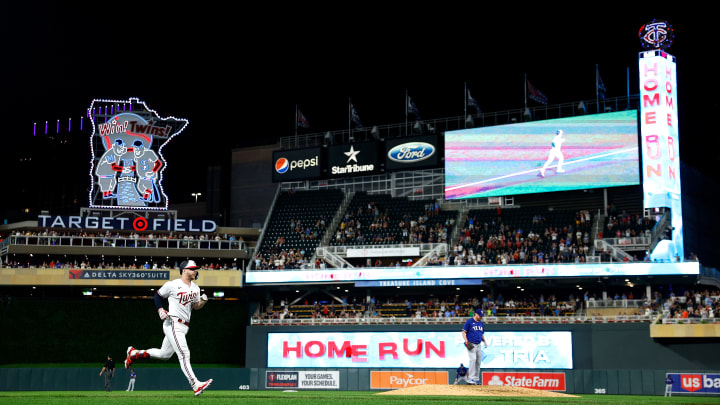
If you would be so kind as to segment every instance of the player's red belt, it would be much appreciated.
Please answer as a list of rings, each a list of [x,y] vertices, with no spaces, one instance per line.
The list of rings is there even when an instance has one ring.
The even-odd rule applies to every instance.
[[[183,319],[179,318],[178,317],[177,322],[185,325],[189,327],[190,326],[190,322],[188,321],[184,321]]]

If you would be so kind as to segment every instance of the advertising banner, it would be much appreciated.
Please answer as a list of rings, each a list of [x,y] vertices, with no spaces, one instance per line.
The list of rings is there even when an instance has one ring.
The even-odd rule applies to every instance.
[[[369,175],[379,173],[381,168],[381,163],[378,155],[379,147],[379,142],[371,141],[373,142],[360,142],[344,145],[328,146],[328,168],[327,173],[329,177],[356,176]]]
[[[672,385],[672,393],[695,394],[720,394],[720,374],[686,373],[668,373],[673,382]]]
[[[339,371],[266,371],[266,383],[265,388],[281,388],[286,389],[290,388],[303,389],[339,389]]]
[[[409,371],[371,371],[371,380],[370,389],[398,389],[411,387],[420,385],[435,384],[447,385],[449,380],[447,371],[424,371],[413,370]]]
[[[565,373],[558,372],[482,372],[482,384],[490,386],[510,386],[528,388],[541,390],[560,391],[566,391],[566,386]]]
[[[419,247],[375,248],[355,248],[347,247],[346,252],[348,258],[360,258],[391,257],[396,257],[400,256],[413,257],[421,255]]]
[[[322,333],[268,333],[268,367],[340,368],[344,367],[361,368],[456,368],[459,364],[468,362],[468,355],[460,330],[463,325],[458,325],[458,332],[344,332]],[[486,332],[485,337],[489,347],[482,352],[482,367],[505,369],[572,369],[572,334],[568,331],[551,332]]]
[[[438,167],[441,155],[437,135],[427,135],[425,136],[414,137],[408,138],[407,137],[392,139],[386,139],[385,144],[385,168],[387,171],[396,170],[411,170]]]
[[[315,270],[302,270],[248,271],[245,275],[247,283],[306,283],[356,281],[399,280],[467,279],[534,278],[561,277],[596,277],[619,276],[676,275],[697,275],[700,271],[698,262],[663,263],[640,262],[631,263],[601,263],[571,264],[475,266],[386,267],[366,268]]]
[[[308,148],[306,149],[273,151],[273,158],[272,181],[277,182],[307,180],[320,178],[322,174],[322,148]]]
[[[169,280],[169,271],[147,270],[77,270],[71,269],[68,274],[70,279],[76,280],[91,279],[122,280]]]
[[[483,285],[483,279],[422,279],[418,280],[412,279],[407,280],[390,280],[368,281],[361,281],[355,282],[355,287],[422,287],[445,286],[476,285]]]

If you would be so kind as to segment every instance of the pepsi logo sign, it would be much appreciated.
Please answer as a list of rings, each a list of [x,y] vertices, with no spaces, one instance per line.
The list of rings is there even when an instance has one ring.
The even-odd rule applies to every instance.
[[[283,174],[289,171],[296,169],[306,169],[311,167],[315,167],[319,166],[319,157],[315,156],[314,158],[293,160],[289,160],[283,157],[277,159],[275,163],[275,171],[280,174]]]
[[[283,157],[278,159],[275,163],[275,171],[281,174],[286,173],[289,168],[289,161],[285,158]]]
[[[435,151],[435,147],[431,144],[423,142],[411,142],[398,145],[389,150],[387,155],[390,160],[400,163],[413,163],[425,160],[434,155]]]

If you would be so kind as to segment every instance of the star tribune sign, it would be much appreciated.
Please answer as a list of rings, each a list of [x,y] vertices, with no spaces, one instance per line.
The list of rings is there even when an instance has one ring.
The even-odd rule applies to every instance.
[[[144,209],[163,210],[168,209],[168,200],[162,186],[163,174],[166,164],[162,151],[168,141],[188,127],[188,120],[173,117],[163,118],[136,97],[128,100],[94,100],[87,112],[93,123],[93,132],[91,136],[91,186],[89,196],[89,207],[96,208]]]
[[[375,164],[358,164],[358,155],[363,151],[359,150],[355,150],[353,145],[350,145],[349,150],[342,153],[348,158],[344,166],[336,165],[331,166],[331,175],[356,174],[360,174],[369,172],[373,172],[375,169]]]

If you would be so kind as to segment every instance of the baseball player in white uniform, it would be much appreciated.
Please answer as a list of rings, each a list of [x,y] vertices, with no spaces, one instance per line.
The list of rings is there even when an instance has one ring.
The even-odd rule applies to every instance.
[[[149,357],[158,359],[167,360],[176,352],[182,370],[189,382],[196,396],[200,395],[203,391],[209,387],[213,380],[199,381],[194,374],[190,362],[190,355],[185,336],[189,330],[192,309],[200,309],[208,302],[205,294],[200,295],[200,289],[194,282],[199,276],[196,263],[192,260],[182,262],[180,266],[181,278],[166,282],[155,294],[155,302],[158,309],[158,314],[163,323],[163,328],[165,335],[161,349],[154,348],[145,350],[138,350],[131,346],[127,350],[127,357],[125,361],[125,368],[128,369],[134,360],[144,359]],[[163,308],[163,299],[169,299],[169,312]]]
[[[554,159],[558,159],[558,163],[556,173],[562,173],[566,171],[561,168],[564,161],[564,157],[561,150],[561,146],[565,139],[561,136],[565,133],[561,130],[557,130],[556,135],[553,139],[552,143],[552,147],[549,153],[548,159],[540,170],[540,174],[543,178],[545,176],[545,172],[548,167],[553,161]]]

